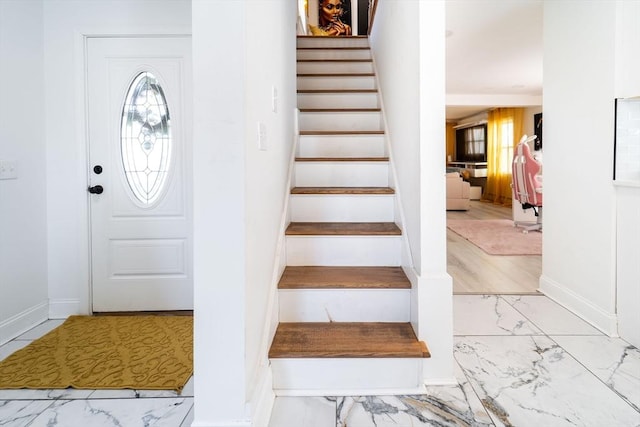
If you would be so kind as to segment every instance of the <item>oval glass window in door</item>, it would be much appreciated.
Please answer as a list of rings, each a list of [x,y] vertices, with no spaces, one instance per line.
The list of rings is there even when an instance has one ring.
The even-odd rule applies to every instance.
[[[124,171],[128,184],[137,200],[147,206],[155,203],[163,193],[169,170],[172,149],[170,118],[169,112],[164,92],[156,77],[151,72],[142,72],[134,78],[128,90],[122,112],[121,127],[121,153]]]

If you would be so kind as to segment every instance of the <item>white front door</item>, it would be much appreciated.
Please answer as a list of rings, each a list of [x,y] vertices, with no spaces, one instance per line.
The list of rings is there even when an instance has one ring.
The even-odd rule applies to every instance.
[[[92,308],[94,312],[124,311],[193,310],[192,258],[191,165],[191,127],[190,116],[191,94],[191,39],[187,37],[136,37],[132,38],[88,38],[87,86],[89,153],[89,186],[91,234]]]

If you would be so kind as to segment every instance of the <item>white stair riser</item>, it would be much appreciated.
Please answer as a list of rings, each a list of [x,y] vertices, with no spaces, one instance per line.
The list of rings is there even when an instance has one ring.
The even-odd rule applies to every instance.
[[[297,61],[297,74],[320,74],[365,73],[373,73],[373,65],[371,61]]]
[[[334,186],[343,187],[359,187],[363,186],[380,187],[387,187],[389,181],[388,162],[303,162],[295,162],[295,186],[300,187],[330,187]]]
[[[383,130],[382,116],[380,112],[304,112],[299,114],[299,126],[300,130],[354,131],[374,131]]]
[[[363,390],[371,390],[371,394],[398,394],[393,390],[404,389],[416,389],[421,387],[421,381],[422,367],[424,359],[414,358],[348,358],[344,359],[326,358],[314,359],[271,359],[271,364],[273,375],[273,387],[276,394],[295,391],[295,394],[303,395],[313,391],[327,392],[331,395],[361,395]]]
[[[332,135],[326,136],[305,135],[300,136],[298,157],[382,157],[386,156],[385,150],[384,135]]]
[[[287,265],[292,266],[400,266],[401,236],[286,236],[286,253]]]
[[[316,48],[312,49],[306,49],[302,48],[297,50],[297,59],[301,60],[302,59],[371,59],[371,51],[368,49],[335,49],[330,48],[324,49],[320,49]]]
[[[291,221],[300,222],[394,222],[394,195],[291,195],[290,201],[291,213]]]
[[[343,47],[369,47],[368,38],[346,37],[339,38],[337,37],[306,37],[306,38],[297,38],[297,48],[309,48],[320,47],[324,48]]]
[[[410,289],[316,289],[312,290],[305,289],[301,290],[279,290],[279,322],[410,322]]]
[[[376,89],[376,84],[374,76],[330,76],[332,77],[326,76],[306,77],[297,77],[297,89],[304,90],[332,90],[355,89]]]
[[[341,93],[299,93],[297,97],[298,108],[302,109],[309,108],[343,108],[347,109],[352,108],[379,108],[378,92],[360,93]]]

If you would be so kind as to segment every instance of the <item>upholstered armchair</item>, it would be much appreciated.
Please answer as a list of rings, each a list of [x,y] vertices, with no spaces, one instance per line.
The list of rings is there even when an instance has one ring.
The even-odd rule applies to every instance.
[[[450,172],[446,174],[446,210],[468,210],[470,206],[470,183],[464,181],[459,172]]]

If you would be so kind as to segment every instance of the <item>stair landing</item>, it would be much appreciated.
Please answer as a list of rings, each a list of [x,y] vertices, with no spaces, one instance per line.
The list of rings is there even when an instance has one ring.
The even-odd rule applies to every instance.
[[[270,358],[427,358],[431,356],[424,342],[418,341],[410,323],[384,323],[374,322],[362,323],[356,322],[322,323],[280,323],[276,332],[269,355]]]

